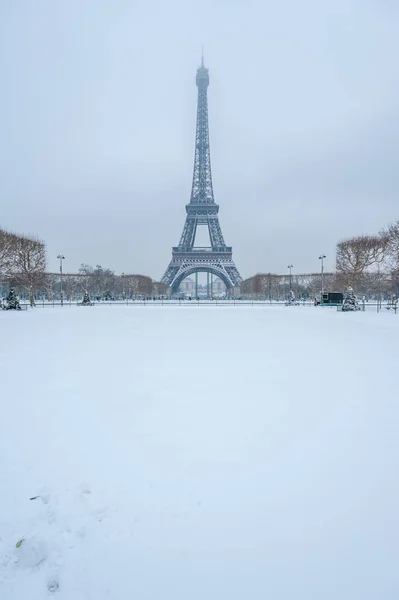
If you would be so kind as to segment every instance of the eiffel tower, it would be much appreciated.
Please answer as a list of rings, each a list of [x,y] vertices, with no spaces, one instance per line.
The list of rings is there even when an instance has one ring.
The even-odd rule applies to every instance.
[[[242,279],[232,259],[232,247],[226,246],[218,219],[219,206],[215,203],[212,182],[210,155],[207,91],[209,83],[209,74],[202,57],[201,67],[197,69],[196,82],[198,90],[195,154],[192,186],[190,202],[186,206],[186,219],[179,245],[172,248],[172,259],[161,281],[171,286],[173,294],[177,292],[180,284],[185,278],[194,273],[203,272],[210,273],[220,278],[228,290],[241,283]],[[210,247],[195,247],[195,239],[198,225],[208,227],[210,243]]]

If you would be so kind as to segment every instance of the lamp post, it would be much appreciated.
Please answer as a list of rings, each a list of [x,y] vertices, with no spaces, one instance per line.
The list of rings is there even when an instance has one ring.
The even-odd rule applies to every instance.
[[[323,300],[324,284],[324,260],[326,257],[326,255],[322,254],[318,257],[321,261],[321,296],[320,301],[321,305],[323,304]]]
[[[124,277],[125,273],[123,272],[121,273],[122,281],[122,286],[123,290],[122,295],[123,293],[123,300],[125,297],[125,292],[124,281]]]
[[[61,254],[58,254],[57,257],[60,261],[60,285],[61,291],[60,289],[61,301],[61,306],[63,306],[63,295],[62,280],[62,276],[63,272],[62,267],[62,262],[65,258],[65,256]]]
[[[292,290],[292,271],[293,265],[291,264],[287,267],[289,270],[289,287],[290,293]]]
[[[380,265],[379,262],[377,266],[378,272],[378,288],[377,307],[377,311],[378,313],[381,309],[381,286],[380,269]]]

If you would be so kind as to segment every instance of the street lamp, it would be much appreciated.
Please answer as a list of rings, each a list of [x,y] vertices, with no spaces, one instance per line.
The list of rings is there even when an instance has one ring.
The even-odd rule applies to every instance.
[[[289,289],[291,293],[292,287],[292,271],[293,265],[291,264],[287,267],[289,270]]]
[[[63,306],[63,295],[62,280],[62,276],[63,272],[62,267],[62,262],[65,258],[65,256],[61,254],[58,254],[57,257],[60,261],[60,285],[61,291],[60,289],[61,299],[61,306]]]
[[[123,271],[121,274],[122,279],[123,295],[123,300],[125,297],[125,292],[124,281],[124,277],[125,273]]]
[[[323,300],[324,284],[324,260],[326,257],[326,255],[322,254],[318,257],[321,261],[321,300],[320,298],[321,305],[323,304]]]

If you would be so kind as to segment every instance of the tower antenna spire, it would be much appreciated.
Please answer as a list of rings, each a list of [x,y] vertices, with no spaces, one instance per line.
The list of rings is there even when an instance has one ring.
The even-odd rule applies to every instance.
[[[201,67],[204,68],[204,46],[202,43],[201,48]]]

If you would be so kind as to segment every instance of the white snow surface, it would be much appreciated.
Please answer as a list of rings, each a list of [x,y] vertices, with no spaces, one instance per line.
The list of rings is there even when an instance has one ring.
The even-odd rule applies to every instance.
[[[39,308],[20,313],[0,312],[0,599],[5,600],[103,600],[107,599],[168,600],[393,600],[399,598],[399,451],[398,361],[399,315],[367,313],[345,314],[321,307],[209,306],[114,306]]]

